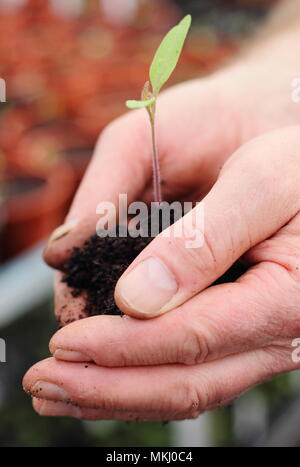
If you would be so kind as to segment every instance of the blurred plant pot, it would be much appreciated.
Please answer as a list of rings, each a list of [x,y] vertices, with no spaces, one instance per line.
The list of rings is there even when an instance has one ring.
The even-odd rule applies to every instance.
[[[46,174],[42,172],[26,170],[13,170],[8,176],[6,182],[6,198],[4,204],[6,212],[6,222],[3,232],[3,245],[4,260],[10,259],[48,236],[52,231],[56,227],[62,223],[65,216],[73,195],[75,186],[75,177],[72,167],[66,163],[61,163]]]
[[[46,173],[54,168],[60,162],[63,157],[63,152],[75,148],[88,146],[87,138],[82,135],[77,127],[65,121],[57,120],[46,124],[38,125],[25,132],[18,142],[14,155],[12,157],[14,165],[22,170],[36,171],[40,173]]]
[[[53,87],[56,91],[57,95],[63,96],[66,112],[71,115],[78,110],[78,109],[86,99],[99,93],[102,89],[102,71],[101,62],[95,61],[89,61],[79,56],[78,60],[73,60],[71,64],[69,65],[68,70],[61,74],[58,80],[55,75],[56,82],[53,83]]]
[[[16,143],[25,131],[29,129],[33,125],[36,123],[36,119],[35,112],[33,107],[29,105],[20,105],[17,103],[11,105],[10,107],[7,103],[7,107],[1,112],[0,117],[0,144],[3,151],[9,152],[13,151]]]
[[[138,92],[138,98],[144,82],[148,80],[149,68],[149,59],[152,55],[147,54],[148,51],[144,50],[144,55],[143,59],[137,55],[126,58],[124,53],[121,57],[115,56],[113,60],[111,59],[103,63],[101,71],[102,75],[102,81],[103,89],[101,89],[101,95],[105,94],[109,92],[114,92],[118,93],[124,89],[129,90],[133,93]]]

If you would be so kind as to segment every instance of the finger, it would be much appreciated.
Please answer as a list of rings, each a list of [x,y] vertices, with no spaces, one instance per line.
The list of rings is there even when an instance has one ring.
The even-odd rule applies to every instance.
[[[38,398],[67,403],[82,407],[116,412],[123,411],[143,413],[157,413],[161,416],[166,413],[172,417],[195,418],[206,409],[219,401],[228,400],[235,397],[249,388],[278,374],[299,368],[300,364],[292,361],[290,348],[281,348],[276,346],[268,348],[228,357],[224,359],[193,366],[173,365],[161,365],[149,367],[125,368],[102,368],[92,364],[86,365],[76,363],[62,362],[52,358],[39,363],[32,367],[25,376],[23,383],[25,391]]]
[[[93,409],[77,406],[70,403],[40,399],[33,397],[33,407],[37,413],[43,416],[68,417],[85,420],[109,420],[116,419],[122,421],[132,421],[136,422],[151,421],[169,421],[173,414],[161,413],[162,414],[147,412],[141,412],[119,411],[111,410]],[[173,420],[182,420],[184,415],[174,415]]]
[[[55,301],[54,305],[55,313],[59,326],[64,326],[76,320],[79,320],[87,317],[87,313],[85,309],[86,305],[85,297],[84,293],[77,297],[73,296],[74,292],[66,284],[61,281],[62,277],[62,273],[58,271],[55,275],[54,285],[56,293],[55,294]]]
[[[220,177],[202,203],[153,240],[136,259],[117,283],[115,294],[116,303],[123,312],[139,318],[150,318],[164,313],[178,306],[205,288],[224,273],[236,260],[252,247],[270,236],[288,222],[300,208],[299,195],[300,174],[299,165],[300,140],[298,126],[277,131],[256,139],[242,147],[225,165]],[[204,240],[191,249],[189,244],[194,234]],[[198,223],[204,213],[204,225]]]
[[[244,257],[245,261],[249,264],[256,264],[260,262],[268,262],[282,265],[298,282],[300,274],[299,259],[300,254],[299,249],[300,224],[300,212],[275,235],[265,241],[260,243],[248,251]]]
[[[228,355],[269,345],[275,342],[300,335],[299,317],[300,299],[295,287],[295,281],[287,269],[273,262],[265,262],[248,271],[236,283],[224,284],[212,287],[197,295],[180,307],[153,320],[140,320],[130,317],[98,316],[74,323],[56,333],[50,341],[50,350],[57,359],[74,361],[73,352],[83,354],[85,358],[94,361],[97,365],[114,367],[164,364],[169,363],[195,364],[224,357]]]
[[[133,113],[132,117],[126,118],[127,122],[123,124],[124,117],[118,120],[104,131],[97,145],[93,158],[75,197],[72,206],[64,224],[54,231],[49,240],[44,252],[44,258],[49,265],[55,267],[61,267],[70,254],[72,248],[83,244],[90,236],[96,232],[96,227],[99,217],[96,213],[96,208],[101,201],[111,202],[117,207],[119,193],[127,193],[129,202],[133,201],[143,190],[148,180],[151,176],[151,159],[148,147],[145,143],[149,138],[147,131],[146,119],[139,114],[139,118]]]
[[[92,409],[76,406],[72,404],[56,401],[52,401],[44,399],[39,399],[33,396],[33,407],[37,413],[42,416],[61,417],[69,417],[78,419],[95,421],[96,420],[111,420],[116,419],[122,421],[132,421],[136,422],[155,421],[183,420],[185,415],[174,415],[172,420],[172,414],[151,412],[145,412],[112,411],[97,409]],[[235,399],[231,398],[229,399],[216,401],[214,404],[208,406],[206,410],[212,410],[230,404]]]

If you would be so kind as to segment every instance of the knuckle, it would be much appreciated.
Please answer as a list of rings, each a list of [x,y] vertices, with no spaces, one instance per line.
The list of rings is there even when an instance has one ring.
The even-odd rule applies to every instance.
[[[254,143],[248,144],[260,145],[261,149],[254,147],[254,150],[249,152],[248,156],[248,160],[253,170],[259,186],[264,187],[266,191],[272,189],[276,196],[277,195],[279,203],[282,202],[282,206],[286,208],[286,202],[289,198],[289,210],[295,212],[296,207],[300,208],[299,199],[299,195],[300,173],[299,169],[300,163],[300,151],[299,126],[294,126],[280,129],[265,136],[262,145],[259,137]],[[263,152],[265,157],[260,158],[259,167],[259,172],[257,169],[257,151]]]
[[[281,373],[290,369],[292,362],[291,356],[291,352],[290,348],[282,343],[282,344],[273,345],[263,350],[265,355],[260,357],[260,362],[262,370],[263,380],[270,380],[275,377]]]
[[[200,393],[197,389],[192,381],[187,378],[185,381],[181,382],[179,391],[175,390],[176,398],[172,405],[171,411],[176,414],[184,414],[184,418],[193,418],[197,417],[200,413],[204,411],[207,405],[207,396],[206,392]]]
[[[283,330],[285,335],[296,337],[300,336],[300,275],[297,269],[298,265],[296,268],[291,265],[286,265],[285,263],[284,267],[285,273],[287,270],[289,281],[288,280],[289,291],[287,286],[286,288],[287,292],[286,291],[287,297],[290,297],[286,304],[285,309],[284,322],[284,326]]]
[[[284,181],[283,173],[286,175],[291,174],[293,181],[299,172],[300,152],[299,126],[293,126],[280,129],[257,137],[243,144],[225,163],[220,173],[220,176],[224,175],[228,170],[244,170],[251,174],[255,174],[255,177],[247,177],[261,187],[261,181],[266,186],[274,185],[274,180]],[[258,159],[257,154],[262,154],[265,156]],[[291,187],[294,184],[289,183]]]
[[[189,228],[189,232],[186,232],[183,227],[180,237],[172,233],[170,239],[163,238],[160,239],[168,241],[168,247],[169,253],[177,257],[183,269],[188,268],[190,277],[197,277],[209,274],[215,272],[218,265],[218,254],[215,247],[216,241],[215,243],[213,232],[207,232],[203,229],[195,225]],[[195,246],[190,247],[191,241]],[[200,243],[195,239],[201,239]]]
[[[183,325],[183,332],[184,336],[182,340],[182,343],[178,360],[180,362],[187,365],[196,365],[206,360],[210,353],[210,351],[207,337],[205,336],[204,332],[199,331],[190,320],[186,325],[186,320],[182,319]],[[182,315],[185,315],[184,310],[182,310]]]
[[[290,336],[295,337],[300,337],[300,278],[297,279],[293,278],[294,285],[294,289],[292,296],[294,297],[292,301],[289,302],[287,309],[285,320],[285,329]]]

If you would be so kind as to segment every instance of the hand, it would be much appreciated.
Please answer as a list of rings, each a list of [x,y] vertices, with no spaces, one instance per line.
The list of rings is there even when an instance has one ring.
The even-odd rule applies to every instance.
[[[39,363],[30,370],[24,380],[25,389],[34,395],[34,406],[38,412],[47,415],[69,415],[84,418],[159,419],[176,419],[197,416],[200,412],[228,402],[246,389],[274,375],[298,367],[291,359],[291,339],[299,334],[299,254],[297,242],[299,238],[299,127],[288,128],[265,134],[271,130],[296,124],[299,120],[300,110],[290,99],[290,82],[295,68],[287,66],[274,67],[277,57],[273,64],[258,60],[238,63],[208,78],[181,85],[167,91],[160,97],[157,126],[165,199],[204,200],[205,212],[205,244],[200,250],[188,250],[179,242],[168,244],[160,235],[137,259],[120,280],[116,292],[116,299],[121,309],[132,316],[149,317],[171,311],[153,320],[142,321],[129,316],[124,318],[99,316],[73,323],[55,334],[50,346],[54,358]],[[151,199],[151,165],[150,142],[145,111],[128,114],[110,125],[100,138],[93,160],[75,199],[64,227],[54,234],[45,252],[46,261],[55,267],[61,266],[74,246],[82,244],[95,230],[97,219],[95,208],[100,201],[116,201],[120,192],[128,193],[129,202],[137,199],[147,201]],[[133,301],[139,296],[131,297],[130,272],[135,275],[136,284],[142,291],[146,280],[134,266],[142,264],[147,255],[165,263],[164,272],[171,271],[172,283],[167,288],[173,295],[153,293],[154,282],[147,285],[147,309]],[[58,277],[56,291],[56,312],[62,322],[77,317],[82,308],[81,299],[72,299]],[[204,289],[242,255],[254,267],[235,283]],[[239,148],[244,143],[262,134],[267,135]],[[162,297],[167,304],[158,304]]]
[[[194,81],[167,90],[160,98],[157,115],[158,145],[164,182],[163,195],[165,200],[201,200],[209,191],[215,182],[224,163],[233,152],[245,142],[256,136],[274,129],[298,123],[300,116],[300,106],[292,102],[290,82],[294,68],[286,65],[281,68],[280,73],[272,62],[265,66],[265,56],[259,60],[238,63],[208,78]],[[142,111],[132,112],[112,123],[102,135],[97,146],[94,157],[78,192],[64,226],[54,233],[45,251],[45,260],[54,267],[60,268],[74,246],[80,246],[95,230],[98,219],[96,207],[100,201],[112,201],[117,204],[119,192],[128,193],[128,202],[139,200],[149,202],[152,198],[151,145],[149,127],[146,112]],[[66,323],[82,314],[82,299],[74,300],[65,285],[61,284],[59,275],[56,282],[56,312],[62,324]],[[120,296],[120,287],[118,287],[116,296],[119,306],[126,312],[137,315],[135,311],[128,308]],[[257,80],[253,84],[253,76]]]
[[[131,317],[98,316],[75,322],[60,330],[51,340],[50,349],[54,357],[37,364],[25,375],[24,388],[34,396],[34,407],[41,415],[63,415],[91,419],[154,420],[174,420],[196,417],[202,412],[227,403],[252,386],[278,374],[300,368],[300,364],[292,361],[292,340],[300,334],[300,127],[288,127],[260,137],[243,146],[225,163],[218,180],[204,200],[206,217],[204,246],[196,251],[183,248],[183,239],[165,239],[159,236],[151,243],[134,264],[140,265],[146,257],[158,258],[172,274],[172,279],[178,283],[172,305],[173,311],[151,320],[141,320]],[[204,289],[241,255],[253,266],[236,282]],[[118,291],[125,284],[126,294],[130,288],[132,265],[120,282]],[[149,281],[149,300],[154,293],[157,283]],[[141,315],[136,309],[128,308],[131,313]],[[138,285],[144,287],[143,277]]]

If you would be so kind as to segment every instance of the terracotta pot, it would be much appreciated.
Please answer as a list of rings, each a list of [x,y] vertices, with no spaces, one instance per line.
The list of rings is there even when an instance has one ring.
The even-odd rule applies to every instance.
[[[74,193],[75,185],[75,181],[74,172],[68,163],[61,163],[47,174],[33,171],[12,171],[6,181],[7,187],[4,205],[6,213],[6,222],[3,233],[2,242],[3,253],[4,260],[10,259],[48,236],[52,231],[56,227],[62,223]]]
[[[62,71],[58,78],[56,76],[53,84],[53,88],[56,89],[57,94],[63,96],[66,110],[69,114],[74,114],[84,102],[87,99],[98,94],[102,89],[102,72],[101,63],[91,63],[87,60],[81,59],[79,60],[74,60],[69,65],[67,70]]]
[[[23,134],[16,146],[15,153],[12,158],[15,165],[23,170],[28,170],[40,173],[46,173],[60,163],[64,151],[79,147],[85,147],[88,145],[87,138],[82,135],[77,127],[67,121],[59,120],[40,125],[35,126]]]
[[[1,150],[9,153],[13,151],[16,143],[26,130],[36,123],[36,118],[35,113],[33,108],[25,105],[14,104],[10,107],[6,106],[8,107],[0,114],[0,144]]]
[[[142,86],[148,78],[149,74],[149,59],[142,60],[138,57],[130,60],[124,60],[124,55],[121,57],[115,56],[114,59],[104,62],[101,70],[103,89],[101,89],[101,95],[106,94],[109,92],[114,92],[119,93],[123,90],[131,90],[131,92],[141,91]]]

